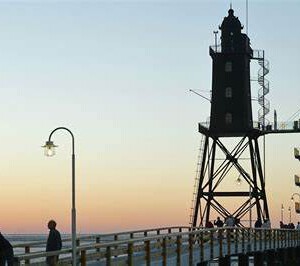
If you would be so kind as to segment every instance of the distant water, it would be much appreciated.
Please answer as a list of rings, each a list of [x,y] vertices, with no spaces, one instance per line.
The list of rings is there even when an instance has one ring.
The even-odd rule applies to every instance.
[[[43,242],[45,243],[37,246],[30,246],[30,252],[41,252],[46,250],[46,243],[48,235],[49,234],[3,234],[4,236],[13,246],[19,244],[23,244],[37,242]],[[14,255],[18,255],[26,253],[25,252],[25,247],[17,247],[15,248],[14,249]],[[72,245],[71,241],[65,241],[67,242],[63,242],[63,248],[67,248],[72,246]],[[45,260],[45,258],[36,258],[38,259],[33,259],[30,261],[35,262],[40,262]],[[67,234],[63,234],[61,235],[62,239],[71,238],[71,235]],[[71,256],[69,255],[71,254],[63,254],[59,256],[62,258]],[[83,242],[85,244],[89,242]]]
[[[45,243],[47,239],[47,235],[45,234],[7,234],[3,234],[4,236],[12,245],[21,244],[38,241],[45,241]],[[14,254],[16,255],[21,254],[25,252],[24,250],[26,249],[22,248],[14,248]],[[43,250],[41,246],[39,249],[39,250]]]
[[[35,242],[43,242],[45,243],[37,246],[31,246],[30,248],[30,252],[34,252],[45,251],[46,247],[46,243],[48,235],[49,234],[3,234],[4,236],[13,246],[19,244],[23,244]],[[18,248],[14,248],[14,253],[15,255],[24,254],[25,252],[25,248],[23,247],[16,247]],[[71,241],[66,241],[68,242],[63,242],[63,248],[66,248],[71,247],[72,244]],[[71,239],[71,235],[67,234],[63,234],[60,236],[64,239],[67,238]]]
[[[26,242],[44,241],[48,240],[47,239],[47,235],[45,234],[3,234],[5,238],[9,240],[12,245],[17,244],[22,244]]]

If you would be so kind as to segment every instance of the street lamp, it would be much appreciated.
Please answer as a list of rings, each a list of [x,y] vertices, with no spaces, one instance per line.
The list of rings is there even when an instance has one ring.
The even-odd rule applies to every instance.
[[[294,155],[295,159],[296,159],[300,160],[300,152],[299,148],[294,148]]]
[[[238,186],[240,186],[242,182],[242,180],[240,176],[240,175],[235,179],[237,180],[235,180]]]
[[[291,223],[291,207],[288,208],[289,214],[289,223]]]
[[[296,213],[300,213],[300,202],[296,202],[295,200],[295,210]],[[293,193],[291,197],[291,201],[293,201],[294,202],[295,198],[294,200],[294,196],[297,195],[299,198],[300,200],[300,194],[298,193]]]
[[[43,147],[44,149],[45,155],[50,157],[55,155],[55,148],[57,147],[51,140],[53,133],[59,130],[64,130],[70,133],[70,134],[72,138],[72,202],[71,217],[72,225],[71,223],[72,237],[72,262],[73,266],[76,266],[76,218],[75,197],[75,145],[74,136],[72,132],[68,128],[64,127],[58,127],[51,132],[48,139]]]
[[[300,186],[300,177],[298,175],[294,175],[295,184],[296,186]]]
[[[282,203],[281,206],[281,221],[284,222],[283,219],[283,215],[284,207]]]
[[[295,200],[294,197],[296,194],[299,198],[300,200],[300,194],[298,193],[293,193],[291,197],[291,201],[293,202]]]

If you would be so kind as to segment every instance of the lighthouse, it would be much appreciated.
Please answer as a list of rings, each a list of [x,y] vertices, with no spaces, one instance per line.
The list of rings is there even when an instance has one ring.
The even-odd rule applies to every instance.
[[[210,55],[213,61],[212,74],[212,93],[211,104],[210,125],[209,129],[211,133],[216,136],[242,136],[253,129],[250,82],[250,61],[253,55],[253,51],[250,46],[250,41],[247,35],[241,32],[243,28],[238,18],[234,16],[234,9],[229,9],[227,18],[226,16],[219,28],[221,31],[221,46],[210,46]]]
[[[211,219],[212,212],[225,220],[230,217],[234,219],[236,225],[242,226],[241,222],[246,214],[253,208],[256,219],[269,220],[269,213],[265,188],[264,170],[262,163],[258,138],[267,132],[254,125],[252,113],[250,74],[250,60],[258,60],[265,67],[264,52],[256,52],[251,48],[249,37],[242,32],[243,28],[238,18],[234,14],[234,10],[230,8],[220,27],[221,33],[221,41],[219,45],[217,43],[209,48],[209,53],[212,59],[212,91],[209,123],[199,123],[199,131],[202,135],[197,176],[194,189],[194,196],[191,209],[190,224],[194,226],[205,226]],[[248,185],[248,190],[242,191],[236,189],[234,183],[231,188],[227,186],[222,186],[223,181],[234,174],[239,181],[245,181]],[[238,206],[234,208],[225,205],[224,197],[233,200]],[[231,138],[231,143],[235,143],[233,147],[223,140]],[[265,104],[264,93],[259,101]],[[264,80],[260,80],[264,86]],[[263,70],[263,74],[268,73]]]

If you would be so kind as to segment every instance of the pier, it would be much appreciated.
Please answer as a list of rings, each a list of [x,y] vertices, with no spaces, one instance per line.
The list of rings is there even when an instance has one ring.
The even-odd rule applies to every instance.
[[[297,265],[300,261],[300,231],[296,230],[282,229],[259,229],[235,227],[213,228],[214,229],[200,228],[182,227],[170,227],[117,233],[115,234],[95,235],[80,237],[77,240],[77,247],[76,252],[79,265],[148,265],[195,265],[199,266],[206,265],[210,261],[218,262],[219,265],[230,265],[231,256],[238,257],[238,265],[249,265],[249,257],[253,257],[255,265],[286,265]],[[35,252],[30,250],[45,245],[45,242],[35,242],[14,246],[14,248],[24,248],[25,253],[15,256],[15,265],[45,265],[45,260],[48,255],[60,255],[60,260],[59,265],[71,265],[72,261],[72,248],[63,248],[62,250],[53,252]],[[87,240],[95,243],[83,244]],[[70,241],[70,238],[63,241]]]

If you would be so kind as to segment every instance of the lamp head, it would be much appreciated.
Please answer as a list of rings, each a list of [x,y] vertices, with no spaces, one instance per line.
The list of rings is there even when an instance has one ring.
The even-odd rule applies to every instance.
[[[237,185],[240,186],[242,182],[242,180],[239,175],[236,180]]]
[[[54,145],[54,143],[53,142],[48,140],[48,142],[47,140],[44,146],[41,146],[44,148],[44,152],[45,156],[51,157],[55,155],[55,148],[58,146]]]

